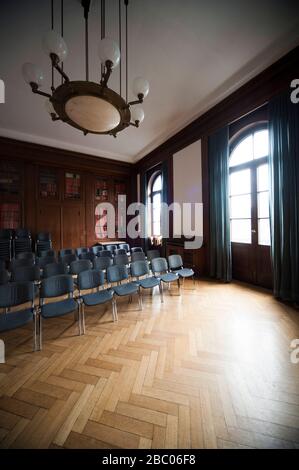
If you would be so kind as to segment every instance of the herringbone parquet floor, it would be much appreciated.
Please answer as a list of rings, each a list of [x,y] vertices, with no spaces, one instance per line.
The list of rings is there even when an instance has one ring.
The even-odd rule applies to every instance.
[[[79,337],[72,316],[44,321],[44,346],[41,352],[31,353],[32,339],[30,326],[4,334],[7,363],[0,366],[0,445],[4,448],[46,448],[50,447],[89,448],[299,448],[299,366],[290,362],[290,340],[299,337],[299,312],[277,302],[267,293],[236,284],[225,285],[206,281],[198,281],[194,291],[187,281],[180,298],[175,288],[165,295],[165,303],[161,304],[158,294],[144,294],[144,311],[139,311],[136,303],[119,302],[119,323],[111,323],[111,311],[102,307],[86,310],[86,335]]]

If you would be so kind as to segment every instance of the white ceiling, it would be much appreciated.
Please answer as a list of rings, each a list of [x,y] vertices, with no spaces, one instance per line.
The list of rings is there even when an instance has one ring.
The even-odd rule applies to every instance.
[[[24,62],[33,62],[40,65],[46,75],[45,92],[50,84],[50,62],[41,49],[41,37],[50,27],[50,0],[10,0],[1,2],[0,10],[1,78],[6,84],[6,103],[0,105],[0,135],[110,158],[133,162],[139,159],[176,132],[279,58],[299,43],[299,2],[287,0],[224,0],[129,0],[129,74],[130,82],[137,76],[144,76],[150,81],[150,93],[143,105],[146,117],[139,129],[129,128],[116,137],[91,135],[84,136],[81,132],[63,123],[51,121],[44,108],[44,98],[32,94],[29,87],[22,79],[21,68]],[[65,0],[65,39],[69,48],[69,56],[65,64],[65,69],[71,79],[84,79],[84,25],[80,0]],[[95,81],[99,78],[99,64],[96,52],[99,39],[99,0],[93,0],[90,21],[90,78]],[[118,0],[106,0],[107,16],[106,35],[118,39],[116,19]],[[115,70],[109,84],[118,91],[119,70]],[[57,26],[60,0],[55,0]]]

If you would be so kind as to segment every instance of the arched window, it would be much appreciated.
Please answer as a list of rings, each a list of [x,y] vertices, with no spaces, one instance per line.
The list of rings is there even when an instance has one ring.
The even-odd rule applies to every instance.
[[[154,173],[151,177],[149,181],[148,188],[148,198],[149,206],[148,219],[149,225],[148,223],[149,236],[153,238],[157,238],[161,237],[161,214],[162,192],[162,175],[160,171]]]
[[[268,173],[269,135],[268,130],[264,124],[263,126],[255,126],[239,135],[231,144],[230,163],[230,176],[229,180],[230,196],[230,215],[231,241],[237,243],[242,243],[264,245],[270,245],[269,201],[269,182]]]

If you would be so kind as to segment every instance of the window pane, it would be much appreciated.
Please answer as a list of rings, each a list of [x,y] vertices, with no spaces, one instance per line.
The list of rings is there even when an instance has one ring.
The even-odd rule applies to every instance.
[[[268,191],[266,191],[264,192],[258,193],[258,218],[268,218],[269,216],[269,195]]]
[[[254,133],[254,159],[263,157],[268,156],[269,153],[268,130],[262,130]]]
[[[265,165],[260,165],[257,169],[257,189],[258,191],[262,191],[269,190],[269,168],[268,164],[263,164]]]
[[[154,222],[153,225],[153,236],[160,236],[160,221],[158,222]]]
[[[233,218],[251,218],[251,195],[243,195],[241,196],[234,196],[230,198],[230,217]]]
[[[251,193],[251,179],[250,170],[248,169],[236,172],[231,173],[230,178],[230,195],[247,194]]]
[[[161,195],[159,192],[157,195],[156,193],[153,197],[153,206],[156,207],[160,207],[161,203]]]
[[[235,148],[231,154],[229,167],[230,166],[231,167],[240,164],[244,163],[253,159],[253,138],[252,134],[241,141]]]
[[[269,219],[259,219],[258,222],[258,241],[259,245],[270,245],[270,226]]]
[[[160,191],[162,188],[162,178],[160,174],[159,177],[158,175],[154,181],[153,186],[153,191]]]
[[[251,243],[251,220],[246,219],[242,220],[235,219],[231,220],[231,242],[247,243]]]

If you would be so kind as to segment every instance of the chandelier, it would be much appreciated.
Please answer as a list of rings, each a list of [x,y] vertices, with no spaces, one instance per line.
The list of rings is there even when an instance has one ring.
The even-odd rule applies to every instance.
[[[136,97],[135,101],[128,101],[128,0],[124,0],[125,16],[125,99],[122,95],[122,63],[121,56],[122,34],[122,2],[119,0],[118,13],[119,45],[113,40],[105,35],[105,0],[101,0],[100,7],[101,39],[99,43],[98,53],[101,64],[100,78],[99,83],[89,80],[89,38],[88,19],[92,0],[81,0],[84,13],[85,27],[85,80],[75,81],[70,80],[64,69],[64,62],[68,54],[68,49],[63,37],[63,0],[61,0],[61,35],[54,30],[54,13],[53,0],[51,0],[51,29],[43,38],[42,45],[45,52],[50,58],[52,67],[52,79],[51,94],[40,90],[43,84],[44,78],[43,73],[37,65],[30,63],[24,63],[22,70],[24,79],[31,86],[32,92],[46,97],[46,108],[53,121],[60,120],[82,131],[85,135],[89,133],[113,135],[115,138],[117,133],[131,126],[139,127],[144,118],[144,111],[139,105],[148,94],[149,90],[149,82],[142,77],[138,77],[134,80],[132,90]],[[112,72],[119,65],[119,93],[108,87],[108,82]],[[55,88],[54,82],[57,72],[61,78],[61,83]]]

